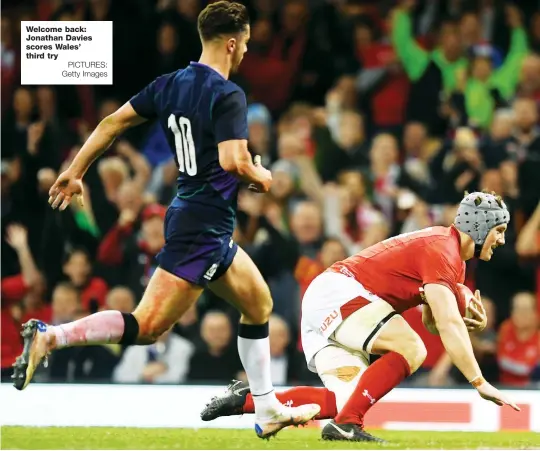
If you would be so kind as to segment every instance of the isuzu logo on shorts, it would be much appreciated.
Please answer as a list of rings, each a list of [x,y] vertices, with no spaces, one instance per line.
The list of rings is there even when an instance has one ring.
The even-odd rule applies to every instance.
[[[340,272],[348,277],[354,278],[354,275],[348,268],[344,267],[340,267]]]
[[[327,316],[319,330],[322,334],[338,316],[339,314],[337,310],[334,310]]]

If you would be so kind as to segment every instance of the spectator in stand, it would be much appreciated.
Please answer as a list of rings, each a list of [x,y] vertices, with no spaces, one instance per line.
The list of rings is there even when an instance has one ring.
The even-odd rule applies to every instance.
[[[14,91],[11,109],[3,119],[1,140],[2,148],[2,158],[11,158],[19,154],[27,148],[27,137],[28,129],[35,118],[35,97],[33,91],[27,87],[19,87]]]
[[[453,143],[446,145],[431,162],[431,169],[433,177],[437,182],[436,190],[433,201],[440,203],[450,203],[454,204],[460,200],[463,196],[464,191],[474,192],[479,186],[481,173],[483,168],[483,162],[478,147],[477,139],[474,133],[471,129],[463,127],[456,130],[456,132]]]
[[[46,276],[48,286],[53,287],[55,283],[64,278],[63,267],[66,257],[66,250],[83,249],[93,258],[99,243],[100,230],[97,225],[97,219],[100,215],[95,216],[90,194],[85,188],[82,206],[80,202],[73,202],[61,215],[49,208],[47,202],[49,190],[57,175],[51,168],[43,168],[37,173],[39,202],[35,208],[37,217],[39,217],[39,206],[43,214],[43,224],[39,234],[41,239],[39,262]]]
[[[140,299],[152,274],[157,267],[156,256],[164,245],[164,220],[166,212],[166,208],[158,204],[151,204],[142,209],[140,233],[134,233],[134,222],[136,215],[132,209],[139,205],[139,196],[134,196],[135,206],[132,202],[126,203],[117,226],[110,231],[104,238],[98,250],[98,261],[108,267],[122,267],[118,275],[134,293],[137,299]]]
[[[157,47],[160,54],[159,64],[164,65],[163,60],[166,54],[171,52],[170,47],[174,46],[174,60],[176,66],[170,64],[171,71],[154,69],[154,76],[159,76],[165,73],[174,71],[181,67],[188,65],[190,61],[195,61],[200,55],[201,49],[201,45],[197,30],[197,17],[201,6],[199,1],[195,0],[176,0],[168,3],[172,3],[172,7],[161,9],[160,16],[162,23],[158,33]],[[171,35],[175,34],[174,41]],[[164,27],[170,28],[164,31]],[[163,36],[164,33],[169,36]]]
[[[433,216],[428,205],[422,200],[417,198],[415,194],[407,190],[400,190],[398,196],[396,204],[397,209],[395,226],[396,228],[392,234],[403,233],[408,233],[435,225],[434,217]],[[399,219],[403,219],[401,223]]]
[[[540,198],[540,177],[537,176],[540,171],[540,130],[538,110],[536,104],[532,99],[523,98],[519,98],[515,100],[513,107],[515,115],[515,125],[510,148],[511,149],[510,158],[518,163],[518,172],[519,190],[522,196],[520,201],[522,209],[526,217],[532,214]]]
[[[540,316],[540,202],[539,202],[536,209],[533,214],[522,228],[516,242],[516,249],[517,253],[521,259],[532,262],[536,271],[537,311]]]
[[[106,303],[105,308],[109,310],[117,310],[124,313],[130,313],[134,310],[136,305],[135,298],[133,292],[129,288],[122,286],[116,286],[111,289],[107,294],[106,299]]]
[[[307,288],[314,279],[326,269],[338,261],[344,260],[348,255],[346,249],[340,240],[336,238],[327,238],[323,243],[319,254],[315,260],[305,256],[300,256],[296,265],[295,272],[295,276],[298,282],[300,289],[300,301],[302,298]]]
[[[290,347],[291,341],[291,333],[288,325],[286,321],[276,314],[272,314],[269,321],[269,335],[271,358],[271,367],[272,383],[275,385],[285,385],[289,382],[298,381],[298,377],[303,366],[303,360],[301,355],[299,355],[295,349]]]
[[[173,332],[197,345],[201,342],[199,315],[197,307],[197,303],[194,303],[184,314],[173,327]]]
[[[76,134],[70,127],[67,121],[61,116],[57,110],[57,94],[53,87],[49,86],[39,86],[36,91],[36,101],[39,118],[39,124],[44,127],[42,145],[39,153],[40,167],[49,167],[58,171],[63,156],[67,155],[71,147],[76,144],[77,140]]]
[[[271,146],[272,142],[272,120],[269,110],[262,104],[252,104],[248,106],[247,118],[249,133],[249,149],[255,154],[261,156],[261,162],[263,166],[268,167],[274,159]]]
[[[288,160],[280,159],[273,164],[271,168],[273,177],[273,182],[269,192],[272,200],[279,208],[284,222],[283,226],[288,229],[287,216],[287,212],[299,201],[300,174],[297,166],[292,161]]]
[[[79,292],[75,286],[68,282],[60,282],[54,289],[52,295],[50,324],[59,325],[73,321],[86,315],[82,311],[80,301]],[[70,365],[75,355],[76,351],[67,348],[60,350],[52,356],[47,369],[50,380],[55,381],[60,381],[73,380],[73,374]]]
[[[501,51],[490,43],[490,39],[485,39],[487,34],[492,34],[485,31],[480,15],[476,11],[470,10],[472,11],[465,11],[461,16],[459,20],[459,29],[464,48],[470,54],[478,54],[489,55],[492,59],[494,67],[499,67],[503,61],[503,56]]]
[[[124,353],[120,361],[114,370],[112,381],[118,383],[178,384],[185,381],[189,368],[190,359],[194,352],[193,345],[187,340],[168,331],[159,337],[154,344],[146,346],[131,346]]]
[[[126,163],[120,157],[106,157],[99,162],[98,167],[98,171],[105,195],[107,199],[111,203],[115,203],[118,192],[123,183],[127,181],[129,177],[129,169]]]
[[[326,182],[334,180],[340,171],[349,167],[364,168],[369,165],[369,149],[364,121],[364,117],[356,110],[356,90],[353,80],[348,77],[342,77],[331,90],[327,93],[325,107],[312,111],[313,124],[312,139],[315,146],[315,162],[317,170],[322,180]]]
[[[90,257],[87,251],[83,249],[75,249],[67,255],[63,267],[64,274],[73,285],[79,292],[81,307],[86,313],[94,313],[101,309],[105,304],[108,287],[104,280],[98,277],[93,276],[92,272],[93,270]]]
[[[311,258],[315,258],[319,251],[322,244],[323,236],[323,221],[321,211],[317,203],[310,201],[302,201],[297,204],[292,211],[290,221],[292,234],[300,245],[300,254]]]
[[[499,331],[497,353],[497,357],[500,369],[500,380],[502,384],[520,387],[528,384],[532,373],[540,361],[540,334],[536,300],[532,293],[522,292],[515,295],[512,301],[511,317],[503,322]]]
[[[510,109],[500,109],[495,111],[489,134],[483,138],[480,149],[485,166],[489,169],[494,168],[498,168],[502,162],[509,158],[511,150],[511,140],[515,117],[514,112]]]
[[[537,107],[540,106],[540,55],[536,54],[529,54],[523,61],[521,68],[519,83],[516,92],[519,97],[525,97],[532,98],[537,103]],[[538,14],[539,18],[540,14]]]
[[[324,207],[325,233],[330,236],[340,237],[347,250],[347,254],[353,254],[387,237],[388,230],[387,223],[381,212],[375,209],[368,197],[368,191],[364,174],[355,170],[345,170],[338,175],[339,186],[327,185],[324,191]]]
[[[52,322],[52,308],[49,302],[46,301],[47,289],[45,278],[41,275],[35,279],[37,280],[29,287],[29,289],[22,302],[23,312],[21,323],[25,323],[31,319],[39,319],[47,323]]]
[[[298,48],[303,42],[289,42],[288,53],[279,48],[279,42],[274,34],[271,20],[267,18],[261,18],[253,24],[252,38],[249,45],[254,47],[252,51],[247,53],[240,68],[240,73],[247,81],[254,101],[263,103],[273,113],[280,111],[284,108],[292,93],[294,78],[299,64],[302,48]],[[274,82],[280,79],[280,83]]]
[[[403,141],[404,159],[398,183],[400,187],[406,188],[412,191],[417,195],[424,199],[429,199],[434,186],[434,181],[430,172],[429,164],[434,155],[439,148],[438,142],[430,142],[427,129],[424,124],[417,122],[410,122],[405,125],[403,137]]]
[[[530,19],[529,24],[529,34],[531,43],[531,47],[535,52],[540,53],[540,12],[536,11]]]
[[[12,365],[17,357],[22,351],[22,342],[20,336],[20,323],[23,313],[18,304],[29,291],[32,286],[42,277],[36,265],[28,244],[28,237],[26,229],[20,225],[12,224],[6,227],[6,242],[16,253],[20,270],[20,274],[2,278],[1,285],[1,296],[2,302],[0,311],[1,315],[1,375],[2,381],[11,381]],[[4,252],[2,252],[2,267],[4,265]]]
[[[184,47],[184,45],[180,46],[179,37],[177,33],[178,28],[177,28],[171,23],[165,22],[161,24],[158,30],[157,43],[157,55],[155,65],[155,75],[156,77],[166,73],[174,72],[184,65],[181,56],[181,51]]]
[[[366,145],[365,129],[363,117],[357,111],[351,110],[346,110],[341,113],[339,117],[339,124],[335,138],[335,142],[344,154],[348,157],[348,161],[345,167],[351,166],[363,169],[369,164],[369,150]]]
[[[540,131],[538,109],[535,101],[529,98],[517,98],[513,104],[513,108],[515,120],[514,122],[515,126],[513,131],[512,142],[514,144],[509,157],[520,162],[526,159],[532,153],[540,153]]]
[[[87,315],[83,309],[80,300],[80,293],[76,286],[69,282],[61,282],[53,289],[51,308],[52,306],[51,324],[58,325],[70,322]]]
[[[378,206],[385,216],[387,220],[392,221],[394,212],[394,204],[397,192],[397,185],[401,170],[398,161],[399,154],[397,141],[394,136],[387,134],[380,134],[373,139],[370,154],[370,169],[373,187],[373,197],[374,203]]]
[[[519,75],[522,63],[528,52],[527,36],[522,26],[521,12],[514,6],[507,6],[507,20],[512,30],[511,46],[501,67],[494,70],[493,54],[482,54],[482,49],[477,50],[469,69],[469,74],[463,79],[464,75],[460,73],[460,80],[456,87],[463,97],[459,102],[463,107],[462,115],[468,119],[461,119],[463,123],[475,128],[486,129],[490,126],[493,117],[493,113],[497,107],[509,101],[514,95],[519,79]]]
[[[112,157],[102,161],[103,167],[99,167],[104,177],[104,185],[105,191],[110,193],[109,201],[111,202],[112,214],[115,219],[116,223],[107,228],[108,232],[106,233],[98,250],[98,260],[102,260],[101,254],[103,251],[103,243],[110,241],[119,242],[137,233],[140,227],[140,216],[143,206],[143,192],[139,184],[133,182],[127,178],[127,166],[119,159],[112,160]]]
[[[463,47],[458,30],[455,24],[451,22],[443,23],[440,28],[439,37],[440,46],[432,52],[426,51],[417,44],[412,33],[412,24],[410,13],[414,6],[414,1],[406,0],[401,2],[400,6],[393,14],[391,28],[392,43],[399,59],[411,81],[411,87],[408,100],[407,113],[407,119],[418,121],[426,124],[431,134],[440,135],[444,132],[444,121],[439,113],[440,92],[450,93],[456,88],[458,81],[458,72],[466,69],[467,61],[464,56]]]
[[[372,23],[369,19],[356,21],[355,30],[356,56],[362,64],[362,70],[356,75],[356,86],[362,97],[368,113],[366,117],[370,119],[370,128],[378,133],[383,132],[399,131],[404,121],[410,84],[409,80],[396,56],[396,51],[386,39],[375,39],[376,32]]]
[[[241,366],[235,346],[231,343],[232,333],[232,326],[229,317],[224,313],[216,311],[210,311],[204,316],[201,326],[201,333],[202,341],[193,354],[189,363],[189,371],[187,379],[191,382],[222,381],[237,378],[241,370]]]

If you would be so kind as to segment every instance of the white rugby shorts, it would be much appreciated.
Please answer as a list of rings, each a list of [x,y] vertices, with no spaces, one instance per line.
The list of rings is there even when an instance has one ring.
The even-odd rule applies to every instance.
[[[302,303],[301,337],[305,357],[310,371],[317,372],[315,358],[316,354],[322,349],[330,345],[336,345],[357,353],[364,353],[368,359],[371,352],[371,346],[381,331],[383,325],[393,316],[397,315],[392,306],[375,294],[371,293],[359,282],[354,278],[341,273],[329,272],[324,272],[314,279],[306,291]],[[340,343],[335,334],[337,328],[345,321],[353,327],[347,327],[343,329],[344,334],[355,334],[351,339],[343,340],[349,343],[361,343],[357,349],[352,349]]]

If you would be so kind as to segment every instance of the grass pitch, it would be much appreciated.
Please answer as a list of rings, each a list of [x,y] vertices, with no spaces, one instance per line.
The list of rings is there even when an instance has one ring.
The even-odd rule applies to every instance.
[[[1,427],[1,449],[154,449],[158,450],[181,449],[244,449],[248,450],[267,449],[506,449],[540,449],[540,434],[534,433],[507,432],[493,433],[439,432],[371,431],[376,435],[389,441],[388,445],[336,442],[328,442],[320,440],[320,429],[289,429],[281,432],[277,437],[267,441],[257,438],[253,430],[202,429],[149,429],[127,428],[55,428]]]

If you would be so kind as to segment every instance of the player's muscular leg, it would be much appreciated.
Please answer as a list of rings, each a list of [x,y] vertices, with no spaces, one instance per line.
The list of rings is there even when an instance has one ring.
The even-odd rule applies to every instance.
[[[270,291],[260,272],[251,259],[240,247],[237,252],[231,265],[224,275],[217,280],[209,284],[209,288],[218,296],[235,306],[242,315],[240,322],[244,324],[249,324],[256,325],[268,322],[273,306]]]
[[[150,344],[155,342],[157,338],[173,326],[176,321],[197,301],[203,290],[202,288],[184,280],[158,267],[153,275],[139,304],[133,313],[139,327],[139,332],[136,344]]]
[[[423,363],[427,355],[427,351],[425,346],[419,335],[410,327],[403,317],[395,315],[383,328],[372,344],[371,352],[374,354],[384,354],[391,351],[397,352],[405,358],[409,364],[411,373],[414,373]]]
[[[391,316],[385,316],[386,322],[380,319],[376,326],[367,338],[357,332],[370,319],[370,315],[362,314],[362,307],[345,320],[335,332],[335,338],[340,344],[355,350],[364,350],[371,353],[382,354],[382,357],[369,366],[361,376],[353,393],[335,419],[337,424],[356,424],[362,426],[365,414],[375,403],[405,379],[420,366],[426,356],[426,351],[422,341],[401,316],[395,314]],[[375,310],[386,308],[384,304],[377,305],[371,304]]]

